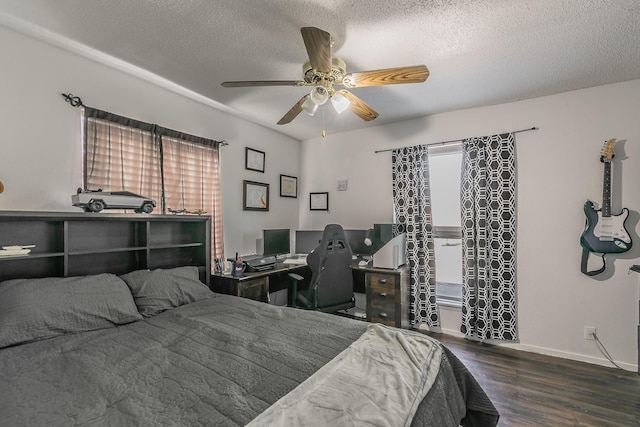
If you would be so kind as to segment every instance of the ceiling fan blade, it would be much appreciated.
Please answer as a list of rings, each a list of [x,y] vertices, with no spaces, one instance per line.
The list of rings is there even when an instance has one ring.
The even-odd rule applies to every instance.
[[[377,118],[379,114],[372,108],[367,104],[349,91],[344,90],[340,92],[344,96],[350,101],[349,109],[365,121],[369,121],[373,120]]]
[[[301,31],[310,62],[312,67],[319,72],[326,73],[331,72],[332,65],[331,58],[331,35],[327,32],[315,27],[302,27]]]
[[[350,73],[343,78],[343,85],[347,87],[363,87],[395,84],[420,83],[425,81],[429,75],[429,71],[425,65],[417,65],[419,66],[401,67],[384,69],[369,71]]]
[[[288,124],[299,115],[302,110],[302,105],[310,95],[308,94],[303,97],[276,123],[279,125]]]
[[[228,81],[221,83],[221,86],[226,87],[245,87],[268,86],[304,86],[308,84],[304,81],[292,80],[266,80],[264,81]]]

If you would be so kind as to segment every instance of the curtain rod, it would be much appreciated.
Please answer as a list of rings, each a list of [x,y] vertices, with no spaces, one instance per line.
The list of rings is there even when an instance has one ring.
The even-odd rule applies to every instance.
[[[425,144],[423,145],[430,146],[440,146],[453,145],[464,140],[465,139],[455,139],[457,140],[452,140],[440,142]],[[506,133],[518,133],[536,130],[540,128],[533,126],[535,127],[508,132]],[[393,148],[381,150],[377,150],[373,153],[380,153],[385,152],[392,151],[396,149],[406,148],[408,147],[399,147],[397,148]]]
[[[67,102],[72,106],[78,108],[86,106],[82,102],[81,98],[70,93],[68,94],[61,93],[65,100],[65,102]],[[215,141],[221,146],[225,146],[229,145],[229,143],[225,141],[227,140],[224,140],[220,141]]]

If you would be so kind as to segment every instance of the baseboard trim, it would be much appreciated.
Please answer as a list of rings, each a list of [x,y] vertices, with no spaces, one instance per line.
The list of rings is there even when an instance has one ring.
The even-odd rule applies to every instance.
[[[519,343],[513,344],[506,343],[499,341],[492,340],[491,342],[504,347],[522,351],[545,355],[555,357],[583,362],[608,367],[613,367],[610,361],[603,357],[596,357],[554,349],[532,345]],[[456,330],[437,328],[429,328],[425,325],[419,325],[418,329],[429,330],[436,332],[461,338],[464,338],[464,334]],[[615,361],[615,363],[625,370],[633,372],[638,372],[638,365],[630,363]]]

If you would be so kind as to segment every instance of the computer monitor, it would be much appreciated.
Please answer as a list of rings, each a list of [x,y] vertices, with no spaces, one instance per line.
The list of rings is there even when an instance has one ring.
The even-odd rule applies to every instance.
[[[363,229],[359,230],[355,229],[348,230],[344,230],[350,247],[352,251],[353,255],[372,255],[371,248],[364,243],[367,230]]]
[[[290,247],[290,229],[263,229],[263,244],[264,246],[263,255],[276,255],[288,254],[291,252]]]
[[[308,254],[312,252],[320,243],[322,239],[323,234],[323,230],[296,230],[295,235],[295,252],[298,254]]]

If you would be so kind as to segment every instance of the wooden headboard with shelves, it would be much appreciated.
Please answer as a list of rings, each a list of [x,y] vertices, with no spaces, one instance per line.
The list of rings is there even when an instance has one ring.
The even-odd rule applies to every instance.
[[[211,228],[209,216],[182,215],[114,214],[94,213],[13,211],[0,211],[0,246],[16,246],[35,245],[27,255],[0,256],[0,281],[19,278],[64,277],[106,273],[121,274],[140,269],[170,268],[188,265],[199,267],[202,282],[210,285],[211,265]]]

